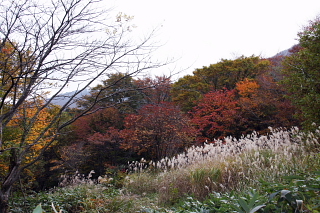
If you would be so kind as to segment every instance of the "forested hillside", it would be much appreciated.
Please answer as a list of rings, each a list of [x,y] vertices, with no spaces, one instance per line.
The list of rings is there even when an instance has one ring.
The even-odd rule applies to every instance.
[[[124,168],[127,162],[133,160],[143,159],[157,161],[164,157],[171,157],[181,152],[192,145],[201,145],[205,142],[210,143],[215,140],[230,136],[238,138],[256,131],[260,134],[269,134],[269,127],[277,128],[282,127],[289,128],[301,125],[302,117],[299,108],[286,98],[289,94],[285,87],[281,82],[284,78],[281,62],[286,58],[282,56],[265,59],[256,56],[242,57],[232,60],[222,60],[216,64],[197,69],[192,75],[185,76],[172,83],[169,76],[159,76],[154,79],[148,78],[135,79],[127,78],[116,85],[111,88],[120,92],[108,98],[109,90],[98,90],[108,85],[116,79],[121,79],[127,75],[119,73],[112,74],[100,84],[91,89],[91,93],[78,101],[79,108],[90,105],[93,94],[98,93],[104,100],[96,106],[97,112],[80,118],[69,127],[69,135],[59,137],[59,142],[55,148],[55,155],[60,156],[50,163],[57,171],[76,170],[87,173],[94,169],[96,176],[103,175],[108,169],[117,167]],[[74,108],[67,113],[77,113],[78,108]],[[140,91],[134,88],[145,88]],[[58,174],[53,169],[52,173]]]
[[[98,41],[89,35],[94,31],[90,28],[84,31],[98,16],[92,14],[89,6],[71,2],[70,5],[53,4],[51,10],[65,19],[56,18],[51,14],[28,5],[12,4],[12,8],[21,8],[19,11],[7,11],[7,20],[1,19],[0,23],[10,26],[6,32],[0,34],[0,69],[1,73],[0,100],[0,135],[0,212],[8,212],[12,195],[19,199],[27,194],[52,189],[62,183],[61,177],[65,177],[68,183],[68,175],[78,174],[91,175],[84,182],[101,180],[105,177],[117,178],[122,181],[113,181],[113,187],[120,188],[124,186],[124,176],[133,171],[133,167],[127,162],[143,162],[143,166],[155,172],[159,169],[164,170],[158,162],[173,162],[168,170],[175,168],[173,161],[191,150],[228,145],[237,144],[237,148],[233,149],[221,148],[220,152],[227,156],[210,174],[221,186],[207,185],[208,190],[227,192],[237,188],[227,184],[234,184],[225,180],[224,171],[231,170],[240,182],[244,184],[246,170],[237,171],[229,165],[237,161],[228,156],[232,151],[235,155],[241,153],[241,147],[246,150],[245,138],[250,139],[254,147],[270,161],[260,165],[265,167],[279,154],[282,160],[285,156],[279,153],[278,145],[287,148],[297,144],[303,146],[290,148],[288,159],[293,161],[298,154],[309,155],[313,162],[319,162],[319,155],[314,154],[319,150],[318,137],[320,122],[320,18],[313,19],[299,34],[299,44],[294,46],[284,54],[277,54],[269,59],[254,55],[222,60],[194,70],[192,74],[184,76],[173,82],[171,76],[142,77],[137,74],[150,69],[159,69],[166,64],[156,64],[149,61],[153,46],[148,43],[148,38],[140,44],[133,45],[126,41],[123,35],[129,31],[126,26],[132,17],[120,14],[113,28],[118,30],[112,33],[106,32],[103,23],[101,28],[107,39]],[[169,201],[162,197],[165,204],[176,204],[180,198],[191,192],[195,198],[204,200],[210,193],[196,188],[192,191],[179,188],[172,179],[172,188],[162,193],[171,195]],[[276,128],[281,133],[288,131],[288,140],[282,139],[287,136],[279,136],[282,145],[275,143],[271,148],[268,140],[263,144],[254,143],[259,137],[271,139],[278,136]],[[81,47],[74,58],[59,58],[60,51],[69,51]],[[78,86],[74,93],[64,93],[63,88],[74,82],[78,82]],[[198,178],[199,183],[207,184],[200,174],[192,173],[192,180]],[[256,156],[253,152],[237,158],[248,161]],[[27,24],[22,22],[24,17],[29,17],[29,13],[24,11],[33,11],[33,16]],[[294,173],[294,169],[279,169],[282,175]],[[14,40],[14,36],[20,33],[25,37],[24,41]],[[79,35],[87,37],[80,41],[76,39]],[[284,162],[274,160],[279,167]],[[272,150],[264,153],[261,147]],[[202,157],[211,151],[203,150]],[[61,105],[57,104],[56,100],[64,100]],[[309,160],[303,159],[310,169]],[[203,170],[203,175],[207,175],[208,170]],[[189,187],[196,187],[198,183],[190,181],[195,185]],[[19,17],[20,22],[16,22],[15,17]],[[88,89],[89,93],[80,97]],[[95,23],[102,23],[99,18]],[[319,197],[319,190],[314,193]],[[193,164],[189,158],[189,165]]]

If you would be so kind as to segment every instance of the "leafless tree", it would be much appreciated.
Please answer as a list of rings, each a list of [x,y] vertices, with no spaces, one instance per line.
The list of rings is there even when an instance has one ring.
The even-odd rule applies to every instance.
[[[61,119],[62,115],[69,106],[74,103],[81,92],[103,78],[108,74],[115,72],[125,72],[126,74],[123,78],[134,76],[146,71],[164,66],[167,62],[162,63],[151,61],[151,54],[157,46],[152,43],[153,32],[148,36],[140,40],[130,37],[130,17],[122,14],[115,17],[114,21],[108,17],[109,11],[103,9],[104,4],[99,0],[53,0],[49,1],[23,0],[2,0],[0,8],[0,53],[4,54],[7,47],[13,48],[13,52],[8,53],[9,57],[0,57],[0,136],[0,158],[7,158],[9,163],[5,176],[1,179],[0,200],[0,212],[8,212],[10,194],[13,185],[18,179],[22,171],[37,161],[46,149],[50,147],[60,133],[62,129],[80,117],[98,110],[95,105],[103,99],[99,94],[92,104],[70,119],[66,120]],[[35,110],[31,117],[27,118],[28,122],[24,123],[22,137],[15,143],[2,137],[2,133],[20,112],[21,107],[32,106]],[[26,140],[34,124],[45,109],[51,110],[52,116],[47,124],[31,142]],[[53,109],[52,102],[58,98],[63,98],[67,100],[63,106]],[[45,136],[46,141],[36,153],[30,156],[30,152],[34,152],[34,147],[42,143]],[[75,89],[71,95],[63,96],[71,84]],[[47,91],[51,92],[49,96],[45,97]],[[102,91],[108,88],[101,88]]]

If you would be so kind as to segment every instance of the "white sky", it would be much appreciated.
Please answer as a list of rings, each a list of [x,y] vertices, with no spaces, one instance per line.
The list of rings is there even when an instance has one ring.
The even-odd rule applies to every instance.
[[[201,68],[217,62],[222,58],[227,59],[233,59],[238,56],[245,55],[245,56],[258,55],[265,57],[270,57],[281,51],[289,48],[293,45],[297,43],[297,34],[303,26],[320,14],[320,0],[270,0],[266,1],[258,0],[151,0],[112,0],[114,8],[114,12],[122,12],[126,14],[135,16],[133,22],[137,27],[135,30],[146,32],[156,27],[161,26],[156,40],[165,44],[164,46],[156,57],[174,57],[179,60],[176,65],[178,69],[189,68],[179,75],[182,76],[192,73],[196,68]]]

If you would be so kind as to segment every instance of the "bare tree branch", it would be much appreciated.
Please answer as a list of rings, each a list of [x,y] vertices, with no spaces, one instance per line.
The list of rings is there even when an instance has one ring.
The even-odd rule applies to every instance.
[[[52,145],[63,128],[70,124],[83,115],[93,113],[99,109],[94,106],[105,99],[98,94],[92,104],[73,117],[68,120],[61,121],[64,112],[75,101],[77,96],[83,91],[111,73],[118,72],[126,72],[127,77],[137,75],[149,70],[160,68],[168,63],[152,62],[151,55],[157,46],[152,42],[153,32],[139,43],[133,42],[128,35],[130,33],[121,21],[121,15],[113,22],[107,16],[110,11],[103,8],[100,0],[52,0],[44,3],[36,0],[13,1],[9,0],[4,0],[0,7],[0,54],[4,53],[7,45],[12,48],[12,53],[0,58],[0,70],[1,74],[0,85],[0,157],[6,153],[10,155],[10,168],[5,178],[2,182],[0,192],[0,212],[8,212],[8,201],[12,185],[18,178],[22,170],[32,165],[39,159],[46,149]],[[2,137],[3,131],[11,125],[14,120],[20,118],[24,123],[20,140],[15,144],[11,141]],[[51,110],[52,116],[35,138],[30,141],[30,135],[41,114],[47,110]],[[54,100],[63,96],[70,86],[76,88],[75,92],[67,97],[66,103],[58,109],[51,104]],[[35,110],[31,117],[23,117],[23,111],[30,109]],[[34,147],[42,143],[41,149],[35,152]],[[49,98],[45,97],[45,92],[51,92]],[[108,88],[101,88],[102,91]]]

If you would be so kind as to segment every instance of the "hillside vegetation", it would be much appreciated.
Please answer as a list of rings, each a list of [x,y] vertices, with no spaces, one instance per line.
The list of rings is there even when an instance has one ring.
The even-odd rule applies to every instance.
[[[142,40],[130,39],[133,17],[120,13],[111,21],[96,0],[53,0],[42,5],[31,0],[25,2],[5,0],[0,7],[0,213],[21,212],[120,212],[319,212],[320,204],[319,200],[320,74],[320,17],[313,19],[298,33],[299,43],[281,54],[268,58],[253,55],[221,60],[194,70],[192,74],[184,76],[173,82],[172,76],[160,76],[148,77],[144,72],[162,69],[170,62],[161,63],[152,61],[155,48],[153,41],[154,31]],[[66,93],[70,83],[77,86],[75,91]]]
[[[98,182],[91,181],[91,174],[87,177],[77,174],[62,181],[60,187],[46,192],[30,195],[26,198],[14,199],[11,212],[20,212],[27,207],[31,211],[38,203],[42,203],[42,208],[48,212],[52,211],[52,205],[57,211],[66,212],[316,212],[320,211],[319,201],[320,171],[319,145],[320,129],[314,134],[301,132],[297,127],[289,130],[277,129],[271,130],[271,134],[262,137],[256,133],[237,139],[229,137],[222,141],[197,147],[191,147],[183,153],[173,158],[164,158],[156,162],[148,162],[144,160],[130,163],[131,172],[127,175],[120,172],[108,174],[98,178]]]

